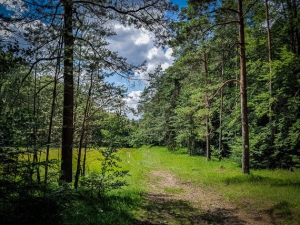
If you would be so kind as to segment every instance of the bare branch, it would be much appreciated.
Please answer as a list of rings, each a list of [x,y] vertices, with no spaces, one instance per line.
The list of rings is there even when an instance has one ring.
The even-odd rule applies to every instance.
[[[214,95],[210,98],[209,97],[208,101],[214,100],[212,99],[218,94],[220,90],[222,90],[225,85],[229,83],[234,82],[241,84],[241,82],[239,80],[235,79],[231,79],[226,81],[219,87],[219,88]]]
[[[214,13],[220,11],[230,11],[236,13],[238,13],[238,11],[234,9],[230,8],[218,8],[220,9],[213,10],[208,13]]]
[[[250,4],[246,11],[242,16],[243,19],[245,16],[250,10],[258,1],[259,0],[255,0],[254,3]]]
[[[129,10],[125,10],[119,9],[114,6],[108,5],[104,5],[96,2],[90,1],[83,1],[77,0],[79,1],[73,1],[74,4],[88,4],[100,7],[106,9],[111,9],[116,12],[122,14],[129,14],[138,12],[146,9],[150,7],[152,7],[157,4],[160,0],[155,0],[157,1],[153,2],[150,4],[145,5],[136,9]]]
[[[38,59],[33,63],[32,64],[29,70],[25,75],[21,81],[20,86],[22,86],[22,85],[26,79],[32,71],[35,65],[40,62],[43,61],[51,61],[57,59],[62,58],[62,56],[55,56],[57,57],[43,58]]]

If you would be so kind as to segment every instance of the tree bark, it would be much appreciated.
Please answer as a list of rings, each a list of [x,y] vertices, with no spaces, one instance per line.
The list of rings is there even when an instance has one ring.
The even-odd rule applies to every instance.
[[[64,8],[64,30],[63,34],[64,52],[63,61],[64,59],[64,72],[63,76],[64,80],[64,88],[63,117],[62,140],[61,172],[62,172],[60,179],[62,181],[68,182],[68,183],[72,182],[72,161],[73,139],[73,118],[74,96],[74,92],[73,85],[74,87],[73,74],[73,53],[74,41],[72,31],[73,28],[72,23],[72,17],[73,5],[72,1],[66,0],[61,0]]]
[[[238,0],[238,9],[239,27],[240,49],[240,68],[241,72],[240,76],[240,81],[241,103],[241,112],[242,134],[243,153],[242,157],[242,173],[245,174],[250,174],[250,154],[249,137],[248,122],[247,101],[247,93],[246,68],[245,47],[244,21],[243,14],[242,0]]]

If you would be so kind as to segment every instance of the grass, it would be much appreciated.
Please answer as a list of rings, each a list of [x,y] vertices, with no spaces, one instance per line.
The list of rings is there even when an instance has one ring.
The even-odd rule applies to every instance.
[[[49,172],[53,174],[53,185],[51,185],[51,191],[47,192],[45,196],[39,197],[30,196],[27,198],[23,197],[22,201],[14,202],[3,202],[0,197],[0,224],[13,225],[34,224],[32,225],[43,224],[50,225],[54,224],[63,225],[69,224],[76,225],[90,224],[107,225],[129,225],[136,224],[136,220],[133,214],[137,207],[141,205],[141,196],[138,188],[129,188],[122,190],[118,190],[112,191],[101,197],[97,197],[96,194],[80,188],[77,190],[63,186],[59,186],[56,182],[59,176],[58,171],[60,166],[59,162],[54,164],[49,168]],[[87,153],[87,173],[100,171],[101,167],[101,159],[103,157],[98,150],[89,150]],[[51,149],[49,159],[56,160],[60,158],[60,150],[56,149]],[[32,154],[21,155],[19,160],[26,161],[33,158]],[[73,173],[75,170],[77,161],[76,150],[74,150],[73,163]],[[40,161],[45,161],[45,152],[39,153]],[[39,170],[43,175],[44,169],[42,165]]]
[[[195,185],[200,185],[205,189],[221,193],[224,199],[232,201],[246,210],[251,208],[264,210],[269,212],[275,221],[279,224],[299,224],[300,216],[300,172],[297,168],[294,173],[286,170],[251,170],[251,175],[243,175],[235,163],[225,160],[223,161],[213,160],[208,163],[204,157],[189,156],[178,152],[169,152],[166,148],[160,147],[149,148],[145,147],[137,150],[133,149],[125,149],[120,151],[120,155],[123,160],[122,166],[130,170],[131,175],[129,183],[140,190],[146,190],[147,188],[142,186],[147,182],[147,171],[163,168],[171,171],[180,177],[181,182],[191,182]],[[165,190],[166,193],[180,193],[181,190]]]
[[[182,150],[175,152],[170,152],[164,147],[145,147],[138,149],[121,149],[118,154],[122,160],[120,164],[123,170],[129,170],[131,175],[126,178],[129,185],[121,189],[111,191],[100,200],[96,198],[76,198],[70,202],[61,214],[61,223],[55,222],[57,224],[120,224],[124,225],[141,224],[146,214],[152,213],[153,221],[157,224],[187,224],[189,217],[197,215],[197,212],[188,205],[188,202],[171,202],[158,204],[156,201],[145,203],[145,196],[150,187],[146,186],[151,182],[149,175],[149,171],[162,170],[168,170],[177,175],[182,183],[188,182],[194,185],[198,185],[207,190],[221,194],[225,200],[230,200],[245,210],[249,210],[256,209],[266,211],[270,214],[275,224],[286,224],[295,225],[300,224],[300,170],[295,168],[295,172],[290,172],[286,170],[251,170],[251,175],[243,175],[240,168],[234,163],[226,160],[221,161],[213,160],[208,163],[204,157],[189,156]],[[100,152],[94,150],[89,150],[87,156],[87,172],[99,171],[102,162],[96,159],[101,158]],[[165,194],[179,194],[185,191],[180,188],[164,188]],[[211,215],[203,215],[199,216],[206,221],[216,222],[222,218],[217,217],[211,218]],[[50,152],[50,159],[57,159],[60,151],[53,149]],[[188,210],[175,211],[182,205],[187,205]],[[176,217],[165,217],[171,213]],[[74,157],[74,169],[76,164],[76,157]]]
[[[183,190],[185,189],[179,188],[164,188],[164,192],[168,194],[178,194],[186,192]]]

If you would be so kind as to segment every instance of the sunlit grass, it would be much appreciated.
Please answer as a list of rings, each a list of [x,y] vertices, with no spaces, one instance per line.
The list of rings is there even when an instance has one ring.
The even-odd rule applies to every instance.
[[[290,172],[286,170],[251,170],[251,175],[243,175],[240,168],[234,163],[227,160],[212,160],[208,163],[204,157],[190,156],[183,150],[172,152],[163,147],[145,147],[138,149],[120,149],[117,154],[122,160],[119,164],[122,170],[129,170],[130,176],[126,177],[127,183],[130,185],[117,190],[109,191],[108,196],[115,200],[110,203],[116,212],[124,213],[125,211],[129,222],[133,217],[138,218],[141,212],[137,209],[143,198],[143,194],[149,190],[147,184],[151,183],[149,172],[155,170],[168,170],[177,175],[182,183],[189,182],[193,185],[200,186],[206,190],[215,192],[221,194],[224,200],[228,200],[233,202],[246,210],[253,208],[268,211],[279,224],[300,224],[297,222],[300,217],[300,170],[295,168],[295,172]],[[97,149],[88,149],[87,153],[86,172],[99,172],[101,168],[101,162],[102,156]],[[50,149],[50,159],[60,159],[60,149]],[[168,194],[181,194],[184,190],[173,188],[163,190]],[[74,149],[73,168],[75,172],[77,161],[77,150]],[[114,221],[114,215],[107,214],[105,221]],[[40,152],[40,161],[45,160],[45,152]],[[59,162],[56,168],[52,167],[51,170],[59,170]],[[32,159],[32,156],[24,156],[24,161],[29,157]],[[123,221],[124,225],[131,223]],[[103,214],[99,211],[99,216]]]
[[[251,175],[243,175],[240,168],[235,163],[225,160],[221,161],[213,160],[208,163],[204,157],[190,156],[182,152],[169,152],[166,148],[160,147],[144,147],[138,150],[132,149],[125,149],[120,151],[120,155],[123,160],[122,166],[130,170],[132,175],[129,179],[129,183],[135,187],[139,187],[142,191],[147,188],[142,186],[147,183],[148,178],[147,173],[150,170],[158,170],[160,169],[169,170],[176,174],[180,178],[181,182],[187,182],[191,181],[195,185],[199,185],[205,189],[221,193],[224,199],[234,202],[242,207],[246,210],[250,207],[259,208],[273,213],[276,220],[283,221],[288,224],[297,224],[297,218],[300,218],[300,172],[297,168],[294,173],[286,170],[251,170]]]

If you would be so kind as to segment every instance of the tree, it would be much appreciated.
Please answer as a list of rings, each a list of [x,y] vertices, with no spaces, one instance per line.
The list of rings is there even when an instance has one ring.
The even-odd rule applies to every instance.
[[[74,68],[76,51],[76,47],[80,41],[84,48],[89,48],[94,57],[99,59],[102,66],[102,71],[111,71],[108,74],[116,73],[122,76],[127,77],[132,75],[137,66],[128,64],[125,59],[106,49],[107,44],[103,37],[112,35],[114,33],[111,24],[116,23],[120,23],[125,26],[144,27],[155,33],[159,37],[166,37],[165,29],[161,29],[166,23],[165,11],[172,8],[172,4],[168,0],[135,1],[124,0],[119,2],[103,1],[85,1],[51,0],[42,2],[34,0],[22,1],[22,9],[17,20],[11,22],[29,21],[30,25],[26,27],[25,41],[32,46],[27,50],[31,54],[26,56],[32,63],[31,71],[34,66],[41,63],[62,59],[64,94],[62,122],[62,160],[61,167],[62,173],[60,179],[67,182],[72,182],[72,159],[74,132],[74,72]],[[63,45],[55,45],[61,37]],[[93,34],[92,40],[87,37],[86,33]],[[25,80],[28,74],[22,79]],[[101,37],[97,37],[100,33]]]
[[[204,43],[204,36],[215,27],[224,25],[232,23],[238,23],[239,27],[239,35],[240,57],[240,78],[239,82],[240,86],[241,106],[241,123],[242,127],[243,147],[243,161],[242,169],[243,173],[249,173],[249,161],[250,163],[249,155],[250,157],[249,144],[248,117],[247,108],[247,95],[246,72],[246,56],[245,47],[244,20],[245,14],[243,10],[242,1],[238,1],[238,6],[237,10],[233,9],[231,5],[226,5],[226,4],[219,6],[215,6],[213,2],[207,1],[201,2],[189,1],[190,5],[194,6],[197,10],[194,11],[199,14],[198,16],[203,14],[207,16],[208,19],[211,16],[210,13],[222,13],[222,11],[228,11],[236,13],[238,18],[237,20],[221,22],[222,23],[215,23],[213,19],[209,19],[203,20],[203,16],[201,17],[202,21],[201,20],[195,21],[195,15],[188,14],[187,19],[191,18],[190,20],[190,24],[187,29],[190,34],[193,30],[197,30],[199,34],[194,41],[198,41]],[[210,160],[210,147],[209,134],[210,132],[208,115],[206,118],[206,129],[207,159]],[[203,55],[202,59],[203,63],[205,82],[205,86],[207,86],[207,63],[205,51],[201,54]],[[208,110],[209,106],[209,99],[206,93],[205,97],[205,106]],[[203,24],[208,24],[206,28],[203,29]],[[188,12],[192,11],[194,9],[191,7]],[[207,13],[207,10],[213,11]]]
[[[63,37],[64,49],[63,53],[64,71],[63,75],[64,81],[64,94],[63,113],[62,136],[62,150],[61,159],[62,161],[61,166],[62,174],[60,179],[67,182],[72,182],[72,175],[73,141],[73,118],[74,96],[74,88],[73,65],[74,63],[73,58],[74,51],[73,22],[73,1],[63,0],[62,1],[64,16],[64,22]]]

